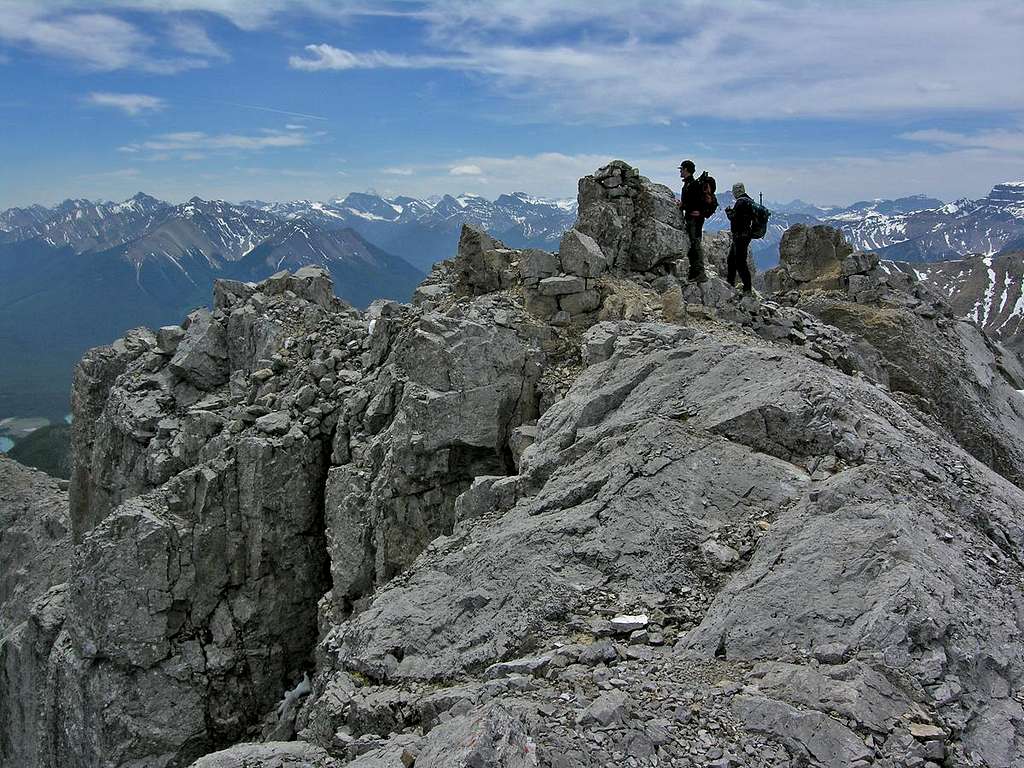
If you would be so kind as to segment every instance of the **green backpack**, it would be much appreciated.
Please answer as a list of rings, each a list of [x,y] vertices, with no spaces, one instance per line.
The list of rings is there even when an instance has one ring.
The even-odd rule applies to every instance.
[[[771,211],[759,203],[751,201],[752,213],[750,235],[751,239],[761,239],[766,235],[768,222],[771,215]]]

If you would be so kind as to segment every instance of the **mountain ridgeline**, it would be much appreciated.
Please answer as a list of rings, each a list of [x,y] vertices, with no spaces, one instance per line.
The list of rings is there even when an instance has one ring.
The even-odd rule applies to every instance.
[[[90,346],[111,341],[130,327],[162,325],[207,302],[214,279],[260,280],[279,270],[321,265],[330,271],[338,295],[361,308],[378,298],[408,299],[417,283],[434,263],[453,256],[463,224],[478,226],[511,247],[553,250],[576,217],[577,201],[538,199],[523,193],[505,194],[492,201],[476,195],[445,196],[430,200],[359,193],[330,201],[248,202],[237,204],[195,198],[175,206],[141,193],[121,203],[68,200],[52,208],[37,205],[0,211],[0,355],[11,363],[0,369],[0,416],[44,416],[56,422],[66,414],[72,364]],[[759,268],[775,266],[782,234],[793,225],[826,223],[841,230],[853,247],[899,261],[937,261],[1020,250],[1024,242],[1024,181],[998,184],[985,199],[950,203],[924,196],[858,202],[842,208],[825,208],[798,200],[787,204],[768,203],[774,211],[767,236],[751,249]],[[728,227],[722,210],[706,225],[709,231]],[[987,286],[979,296],[966,295],[956,304],[985,302]],[[1006,312],[1004,305],[984,314],[986,320]],[[968,288],[983,281],[966,281]]]

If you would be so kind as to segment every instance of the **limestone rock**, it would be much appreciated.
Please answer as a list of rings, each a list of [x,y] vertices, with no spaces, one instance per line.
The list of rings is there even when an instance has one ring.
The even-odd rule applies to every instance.
[[[809,226],[798,223],[786,231],[780,243],[780,265],[792,279],[800,283],[812,283],[817,286],[826,287],[838,286],[838,280],[842,276],[844,260],[853,253],[840,230],[824,225]]]
[[[562,275],[546,278],[540,281],[538,285],[538,290],[541,295],[546,296],[561,296],[583,292],[586,287],[585,280],[574,275]]]
[[[549,252],[537,249],[529,249],[521,252],[519,259],[519,266],[520,274],[525,284],[535,286],[539,281],[558,274],[560,270],[559,256]]]
[[[39,744],[45,739],[45,700],[38,694],[46,689],[48,672],[48,656],[63,623],[67,589],[64,583],[70,574],[71,542],[66,493],[53,478],[0,456],[0,765],[37,766]]]
[[[496,291],[509,286],[512,280],[512,257],[514,252],[506,248],[503,243],[491,237],[482,230],[472,225],[464,224],[459,239],[458,253],[453,264],[460,285],[473,296]]]
[[[289,742],[282,741],[257,744],[240,744],[202,757],[191,764],[190,768],[341,768],[343,763],[332,758],[321,748],[302,742],[295,741]]]
[[[642,177],[636,169],[618,159],[579,181],[579,213],[575,229],[593,239],[606,257],[610,267],[618,271],[649,271],[687,252],[688,244],[677,202],[671,190]]]
[[[28,468],[0,454],[0,637],[28,618],[29,609],[33,601],[52,587],[65,581],[69,574],[71,548],[67,490],[62,490],[57,480],[38,470]]]
[[[598,290],[586,290],[579,292],[561,296],[559,299],[559,307],[572,315],[576,315],[588,313],[596,311],[601,306],[601,298]]]
[[[574,229],[570,229],[562,237],[559,247],[559,256],[563,270],[567,273],[586,278],[598,277],[608,270],[608,262],[597,243],[589,235]]]
[[[164,326],[159,329],[156,336],[156,349],[160,354],[167,355],[174,355],[181,341],[185,334],[185,330],[179,326]]]
[[[488,297],[470,314],[459,318],[430,311],[409,327],[379,322],[373,332],[387,338],[388,356],[358,404],[351,400],[343,417],[347,430],[335,439],[345,439],[351,460],[331,469],[326,488],[326,515],[331,543],[334,604],[339,611],[347,610],[351,602],[404,569],[433,538],[451,531],[455,521],[455,501],[477,475],[501,475],[512,468],[506,447],[513,429],[535,417],[539,350],[513,328],[494,325],[483,312],[490,301],[522,314],[496,297]]]
[[[739,697],[734,704],[737,715],[748,729],[773,735],[782,740],[792,751],[805,754],[817,763],[823,765],[851,765],[860,760],[868,761],[873,755],[856,733],[837,721],[819,712],[798,710],[784,703],[768,699],[759,699],[752,697]]]
[[[475,768],[480,765],[498,768],[527,768],[538,765],[535,748],[526,726],[518,715],[498,703],[455,718],[431,731],[422,751],[415,757],[416,768]]]
[[[599,697],[580,712],[577,721],[580,725],[595,724],[602,726],[607,726],[621,722],[625,716],[628,699],[626,695],[620,692],[612,692]]]
[[[190,323],[170,362],[170,369],[179,377],[187,381],[200,390],[208,390],[213,389],[227,382],[229,376],[228,351],[225,329],[221,322],[215,320],[207,310],[198,310],[190,316]]]

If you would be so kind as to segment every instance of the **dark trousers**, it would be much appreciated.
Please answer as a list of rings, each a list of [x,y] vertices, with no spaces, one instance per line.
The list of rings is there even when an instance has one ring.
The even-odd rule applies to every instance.
[[[733,234],[732,244],[728,258],[728,283],[733,286],[738,272],[745,290],[750,291],[752,287],[752,281],[748,263],[748,250],[751,238],[747,236]]]
[[[685,216],[685,229],[689,242],[689,249],[687,255],[689,263],[689,272],[688,276],[691,280],[704,275],[705,270],[702,243],[702,229],[704,221],[702,217]]]

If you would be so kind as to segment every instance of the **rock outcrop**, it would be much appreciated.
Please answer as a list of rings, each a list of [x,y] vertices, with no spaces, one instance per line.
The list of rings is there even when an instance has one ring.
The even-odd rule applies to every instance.
[[[652,182],[640,175],[638,170],[621,161],[617,160],[579,181],[579,211],[576,229],[592,238],[601,248],[611,267],[621,274],[631,272],[650,272],[669,261],[685,256],[688,246],[678,202],[669,188]]]
[[[31,768],[386,767],[793,766],[1005,766],[1024,761],[1024,657],[1020,609],[1024,559],[1023,373],[1017,360],[920,286],[818,227],[786,234],[782,266],[763,277],[773,296],[742,298],[720,278],[729,237],[708,236],[709,282],[682,281],[687,243],[672,193],[618,160],[580,181],[580,218],[554,252],[513,248],[467,227],[453,260],[439,263],[407,306],[381,300],[361,314],[333,298],[328,275],[310,268],[259,283],[217,282],[212,310],[193,313],[182,326],[137,332],[82,359],[74,390],[76,463],[70,498],[71,544],[56,512],[30,514],[14,568],[0,572],[19,602],[2,606],[12,630],[0,641],[0,761]],[[33,553],[69,552],[60,562]]]
[[[70,573],[71,543],[66,484],[0,456],[0,765],[33,766],[45,741],[37,726],[46,707],[45,649],[52,643],[66,593],[65,583]]]

